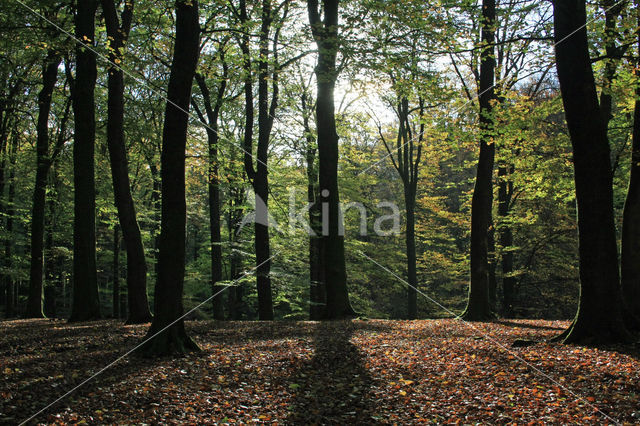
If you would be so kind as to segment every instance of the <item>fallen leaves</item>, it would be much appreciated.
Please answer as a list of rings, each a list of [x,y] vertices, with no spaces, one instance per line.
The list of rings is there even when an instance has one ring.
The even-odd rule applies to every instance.
[[[636,422],[640,398],[640,362],[635,348],[596,349],[544,344],[505,350],[515,338],[539,340],[555,335],[568,323],[545,321],[520,321],[474,324],[474,328],[456,320],[412,321],[370,320],[347,322],[225,323],[189,322],[186,328],[202,347],[204,352],[176,359],[147,360],[129,356],[38,416],[37,421],[51,423],[321,423],[340,424],[363,423],[509,423],[514,422],[589,423]],[[16,423],[35,413],[140,342],[146,332],[146,326],[125,326],[112,320],[78,325],[46,320],[21,320],[0,323],[0,422]]]

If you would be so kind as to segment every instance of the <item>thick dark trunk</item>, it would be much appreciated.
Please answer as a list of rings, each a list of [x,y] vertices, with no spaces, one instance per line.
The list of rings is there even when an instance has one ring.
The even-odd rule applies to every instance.
[[[482,0],[482,42],[485,47],[481,53],[479,96],[480,149],[476,180],[472,200],[471,224],[470,263],[470,281],[467,307],[462,315],[463,320],[480,321],[493,317],[490,301],[490,288],[489,247],[488,234],[491,223],[491,214],[493,199],[493,175],[495,148],[491,134],[493,125],[492,104],[496,98],[494,88],[495,60],[494,56],[495,22],[495,0]]]
[[[123,71],[114,65],[109,68],[108,85],[107,138],[114,192],[114,199],[118,214],[119,221],[125,243],[127,255],[127,264],[128,324],[143,323],[149,322],[152,318],[147,297],[147,267],[141,233],[137,220],[135,208],[131,192],[124,132],[124,78]],[[116,7],[113,0],[102,0],[110,49],[109,58],[112,62],[119,64],[123,59],[125,43],[128,37],[133,8],[133,1],[125,1],[125,8],[122,14],[122,24],[118,18]]]
[[[158,275],[155,291],[155,309],[153,321],[146,337],[147,341],[141,348],[144,354],[151,356],[178,354],[199,349],[196,343],[186,334],[183,317],[183,295],[185,264],[185,238],[186,216],[185,181],[185,153],[192,84],[199,53],[199,38],[198,3],[194,0],[176,0],[176,32],[174,50],[167,94],[167,102],[165,112],[161,155],[162,201],[161,231],[159,244]]]
[[[640,318],[640,88],[637,88],[634,110],[634,125],[632,139],[632,149],[629,184],[623,213],[622,242],[621,262],[622,286],[624,298],[629,313],[637,319]],[[638,15],[638,23],[640,26],[640,4],[636,1],[636,11]],[[638,53],[640,56],[640,32],[638,38]]]
[[[95,141],[95,108],[94,91],[97,73],[95,55],[91,50],[95,41],[95,15],[97,4],[95,0],[78,1],[75,17],[75,34],[77,39],[82,40],[87,47],[80,46],[76,47],[76,78],[73,84],[74,138],[73,160],[74,168],[74,237],[73,260],[73,298],[71,314],[69,321],[85,321],[101,318],[97,280],[96,259],[94,155]]]
[[[119,261],[120,253],[120,240],[119,225],[114,225],[113,242],[113,271],[112,294],[112,300],[113,316],[115,319],[119,319],[121,314],[120,303],[120,265]]]
[[[37,139],[36,144],[37,163],[35,184],[32,201],[30,274],[29,290],[25,315],[28,318],[43,318],[43,279],[44,257],[43,253],[45,218],[47,178],[51,163],[49,156],[49,133],[48,124],[53,91],[57,80],[58,68],[62,58],[56,53],[50,52],[47,56],[43,65],[43,86],[38,97]]]
[[[512,276],[513,272],[513,234],[511,226],[506,220],[508,218],[513,190],[513,184],[509,176],[513,173],[513,166],[508,166],[501,164],[498,171],[499,182],[498,197],[498,214],[502,223],[500,226],[500,244],[502,248],[501,256],[502,276],[502,312],[505,317],[510,318],[514,315],[515,285],[515,278]]]
[[[317,83],[316,122],[319,165],[319,183],[323,234],[322,241],[323,261],[326,296],[325,319],[336,319],[352,317],[356,315],[350,303],[347,287],[344,240],[342,229],[339,201],[338,179],[339,138],[337,133],[335,117],[334,92],[337,75],[336,63],[337,51],[339,47],[338,32],[339,0],[322,0],[323,19],[321,19],[317,0],[307,0],[310,23],[314,38],[319,50],[318,63],[315,70]]]
[[[415,233],[415,195],[405,193],[406,225],[406,241],[407,263],[408,297],[408,319],[413,319],[417,318],[417,291],[416,256]]]
[[[586,25],[586,9],[584,0],[554,1],[554,17],[556,62],[566,119],[572,144],[578,214],[580,282],[580,296],[578,312],[571,327],[562,335],[565,343],[594,343],[627,341],[630,336],[625,326],[622,315],[622,301],[613,208],[612,173],[610,161],[610,150],[601,109],[599,108],[594,78],[589,55]]]

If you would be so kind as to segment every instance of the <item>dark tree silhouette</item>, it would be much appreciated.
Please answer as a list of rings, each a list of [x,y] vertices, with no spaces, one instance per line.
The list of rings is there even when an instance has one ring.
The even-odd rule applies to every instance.
[[[134,203],[131,195],[127,156],[124,135],[124,77],[122,69],[115,64],[122,64],[124,49],[130,30],[133,13],[134,0],[125,1],[120,20],[114,0],[101,0],[109,42],[109,58],[111,62],[108,72],[108,94],[107,143],[109,151],[115,202],[118,212],[119,221],[126,247],[127,259],[127,280],[128,310],[127,323],[133,324],[149,322],[152,318],[147,297],[147,267],[141,233],[138,225]]]
[[[319,171],[319,180],[322,226],[321,252],[324,258],[323,264],[326,295],[326,305],[324,315],[325,319],[336,319],[356,316],[349,300],[345,260],[344,237],[342,232],[337,173],[339,150],[335,116],[334,91],[338,73],[336,62],[339,45],[338,31],[339,11],[339,0],[323,0],[321,9],[318,0],[308,0],[307,5],[310,24],[313,36],[318,49],[318,61],[315,71],[317,83],[316,119]]]
[[[461,317],[466,320],[479,321],[488,319],[493,316],[489,295],[490,291],[489,239],[488,234],[492,222],[491,215],[493,200],[493,177],[495,149],[491,134],[493,126],[492,105],[496,98],[494,88],[495,64],[494,49],[496,11],[495,0],[483,0],[482,5],[481,27],[483,48],[481,54],[479,92],[480,149],[476,180],[472,198],[471,223],[470,268],[470,282],[467,306]]]
[[[162,199],[161,226],[158,259],[158,274],[155,290],[155,307],[154,318],[146,338],[150,339],[140,348],[144,354],[151,356],[178,354],[199,349],[197,345],[186,333],[183,318],[183,295],[185,264],[185,238],[186,216],[185,181],[185,153],[191,91],[199,54],[199,39],[200,33],[197,0],[177,0],[175,5],[176,21],[176,35],[167,94],[162,143],[161,166]]]
[[[95,103],[94,92],[97,74],[96,59],[93,49],[95,42],[95,16],[97,5],[96,0],[77,1],[75,17],[75,37],[82,42],[76,45],[76,73],[75,80],[68,78],[71,83],[75,129],[74,134],[73,163],[74,167],[74,237],[73,260],[73,300],[70,321],[83,321],[101,318],[97,281],[96,258],[94,154],[95,144]]]
[[[599,105],[589,52],[586,25],[586,8],[584,0],[555,0],[554,5],[554,28],[556,64],[565,112],[565,116],[572,144],[578,217],[579,244],[580,292],[578,312],[571,326],[557,338],[567,343],[594,343],[628,341],[630,337],[622,317],[622,303],[613,207],[612,174],[609,143],[603,115]]]
[[[43,254],[45,219],[46,195],[47,178],[52,162],[49,150],[49,130],[48,125],[53,93],[57,80],[59,66],[62,58],[58,52],[49,51],[42,67],[42,81],[43,85],[38,96],[38,114],[36,130],[37,134],[36,147],[36,156],[37,168],[32,203],[31,232],[31,246],[29,291],[25,316],[29,318],[43,318],[43,276],[44,258]]]

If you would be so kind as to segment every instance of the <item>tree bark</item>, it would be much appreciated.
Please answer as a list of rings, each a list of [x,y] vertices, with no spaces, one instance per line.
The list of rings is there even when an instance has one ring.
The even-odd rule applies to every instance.
[[[489,295],[490,288],[489,275],[489,247],[488,234],[491,223],[491,219],[493,199],[493,175],[495,151],[495,146],[492,135],[493,123],[492,111],[494,102],[496,98],[494,88],[495,64],[494,50],[496,9],[495,0],[482,0],[482,39],[483,49],[481,53],[479,96],[480,149],[476,180],[472,200],[471,224],[470,265],[470,282],[467,306],[461,317],[469,321],[480,321],[489,319],[493,317]]]
[[[632,151],[629,183],[623,213],[621,265],[622,285],[624,298],[629,314],[640,319],[640,88],[637,88],[634,109],[634,124],[632,138]],[[635,1],[638,24],[640,26],[640,2]],[[638,37],[638,54],[640,59],[640,31]]]
[[[578,216],[580,283],[580,297],[578,311],[573,323],[560,337],[566,343],[577,343],[590,344],[627,341],[630,337],[622,318],[622,303],[613,208],[612,173],[610,161],[610,151],[605,124],[598,102],[594,78],[589,56],[586,24],[586,9],[584,0],[568,0],[560,2],[556,0],[554,4],[554,28],[556,63],[568,129],[572,143]]]
[[[215,105],[212,105],[210,93],[203,76],[196,74],[195,78],[203,97],[208,127],[207,127],[209,162],[208,190],[209,200],[209,213],[211,260],[211,284],[213,297],[212,301],[213,307],[213,317],[217,320],[224,320],[224,309],[223,296],[219,293],[225,288],[216,284],[222,280],[222,254],[221,237],[219,172],[218,157],[218,150],[219,132],[218,120],[226,87],[227,66],[224,62],[224,75],[217,92]]]
[[[510,223],[502,223],[499,231],[500,237],[500,244],[502,248],[501,258],[503,294],[502,295],[502,310],[503,316],[510,318],[514,316],[515,284],[515,279],[512,275],[513,271],[513,251],[510,249],[513,244],[513,233]],[[508,166],[505,164],[500,164],[498,171],[499,182],[498,197],[498,214],[503,221],[508,218],[513,190],[513,183],[510,176],[513,172],[513,166]]]
[[[6,231],[7,237],[5,241],[4,248],[5,255],[4,264],[6,271],[4,278],[6,293],[6,306],[5,315],[7,319],[16,316],[17,294],[17,288],[13,274],[11,272],[13,265],[12,259],[13,253],[13,235],[15,208],[14,206],[15,194],[15,173],[16,157],[19,137],[16,129],[11,139],[11,143],[7,149],[7,154],[9,158],[8,167],[9,168],[7,201],[5,210],[6,218]]]
[[[121,315],[120,302],[120,265],[119,261],[120,253],[120,238],[119,225],[115,225],[113,235],[113,272],[112,295],[112,300],[113,316],[115,319],[119,319]]]
[[[119,221],[126,247],[127,259],[128,324],[145,323],[152,319],[147,296],[147,267],[145,253],[141,234],[136,215],[135,207],[131,192],[126,149],[124,135],[124,75],[122,69],[111,64],[108,71],[108,101],[107,138],[114,192],[114,199],[118,212]],[[132,0],[126,2],[120,20],[113,0],[101,0],[109,42],[109,58],[112,63],[121,64],[124,57],[124,49],[130,30],[134,4]]]
[[[77,1],[75,17],[75,36],[84,45],[76,47],[76,76],[72,91],[75,130],[73,155],[74,173],[74,238],[73,261],[73,298],[71,314],[69,321],[86,321],[101,318],[97,281],[96,258],[94,154],[95,142],[95,106],[94,91],[97,74],[95,54],[91,50],[95,44],[95,16],[97,5],[95,0]]]
[[[308,0],[307,4],[310,24],[315,42],[318,48],[318,63],[315,70],[317,84],[316,119],[319,166],[319,180],[323,237],[322,241],[323,261],[326,296],[325,319],[336,319],[354,317],[356,313],[351,306],[348,293],[344,243],[339,202],[338,177],[337,173],[339,153],[338,137],[335,118],[334,91],[338,72],[336,68],[337,52],[339,48],[338,31],[339,0],[322,0],[323,19],[320,15],[318,0]]]
[[[154,356],[177,354],[199,350],[197,344],[186,334],[183,316],[183,295],[185,264],[185,238],[186,216],[185,181],[185,153],[192,84],[199,55],[199,38],[200,33],[197,0],[177,0],[175,5],[176,15],[176,35],[168,88],[163,131],[161,162],[162,196],[161,230],[159,243],[158,276],[155,291],[155,309],[153,321],[145,339],[149,340],[140,348],[145,355]]]
[[[57,53],[50,50],[43,65],[42,74],[43,86],[38,96],[38,107],[36,152],[37,158],[36,176],[32,201],[30,275],[28,299],[25,315],[28,318],[43,318],[43,278],[44,258],[43,254],[45,219],[47,177],[51,164],[49,156],[49,130],[48,125],[53,93],[58,75],[58,67],[61,61],[61,56]]]

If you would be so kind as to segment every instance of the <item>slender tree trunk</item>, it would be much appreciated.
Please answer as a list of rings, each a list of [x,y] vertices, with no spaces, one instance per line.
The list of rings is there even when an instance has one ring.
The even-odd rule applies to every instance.
[[[161,208],[161,181],[160,174],[156,165],[152,161],[149,165],[150,171],[152,178],[152,194],[151,199],[153,211],[153,223],[151,231],[153,246],[153,255],[155,260],[154,265],[154,281],[157,281],[158,271],[158,261],[159,239]]]
[[[4,263],[6,270],[4,277],[6,293],[7,297],[5,314],[6,318],[11,318],[17,315],[17,286],[13,275],[11,272],[13,265],[12,259],[13,253],[13,233],[15,209],[14,205],[15,197],[15,168],[19,136],[17,130],[13,134],[11,143],[7,150],[7,154],[9,158],[8,167],[9,168],[7,201],[5,210],[6,218],[6,236],[4,251],[5,258]]]
[[[49,130],[48,125],[53,92],[57,79],[59,65],[62,58],[55,52],[50,51],[44,63],[42,72],[43,86],[38,97],[37,140],[36,144],[37,160],[36,177],[32,201],[31,247],[29,292],[25,314],[27,318],[43,318],[43,272],[44,258],[43,253],[45,218],[47,178],[51,163],[49,156]]]
[[[316,153],[315,140],[311,132],[307,110],[306,94],[302,95],[302,106],[303,122],[307,146],[306,150],[307,180],[307,200],[310,206],[309,211],[309,217],[310,227],[313,233],[309,237],[309,261],[310,283],[310,320],[318,320],[322,319],[326,304],[325,283],[323,274],[324,270],[322,263],[324,256],[322,252],[322,232],[320,196],[318,182],[318,175],[316,163]]]
[[[640,319],[640,88],[637,88],[634,110],[634,123],[632,139],[632,149],[629,184],[623,212],[621,267],[623,295],[629,314]],[[635,4],[638,17],[638,25],[640,26],[640,3],[636,0]],[[640,59],[640,31],[638,37],[638,54]]]
[[[569,329],[561,335],[565,343],[594,343],[627,341],[630,337],[622,317],[622,301],[613,208],[612,173],[610,161],[610,152],[606,128],[598,102],[594,78],[589,55],[586,22],[586,8],[584,0],[554,1],[554,29],[557,70],[569,133],[572,141],[578,214],[580,283],[580,297],[577,315]]]
[[[503,291],[502,306],[503,315],[508,318],[513,317],[513,312],[515,296],[515,280],[512,275],[513,271],[513,252],[511,248],[513,245],[513,235],[511,225],[503,221],[508,218],[513,190],[513,184],[509,176],[513,173],[513,166],[508,167],[501,163],[498,172],[499,179],[498,200],[498,214],[503,222],[500,226],[500,244],[502,248],[501,258]]]
[[[491,134],[493,125],[492,110],[492,103],[496,98],[494,88],[495,64],[494,50],[496,9],[495,0],[482,0],[482,42],[484,47],[481,53],[479,96],[480,149],[476,181],[472,198],[470,268],[471,276],[467,307],[462,315],[463,319],[471,321],[479,321],[490,319],[493,315],[490,302],[490,288],[489,247],[488,234],[491,223],[491,215],[493,200],[493,176],[495,149]]]
[[[119,319],[121,315],[120,302],[120,264],[119,260],[120,254],[120,238],[119,225],[115,225],[113,235],[113,275],[112,300],[113,316],[115,319]]]
[[[73,261],[73,300],[70,321],[85,321],[101,318],[97,280],[96,259],[94,154],[95,140],[95,108],[94,91],[97,74],[95,54],[91,50],[95,42],[95,16],[97,4],[95,0],[78,1],[75,17],[76,36],[86,47],[80,46],[76,47],[76,76],[72,91],[75,129],[74,136],[73,162],[74,166],[74,238]]]
[[[185,153],[192,83],[199,55],[199,36],[198,3],[194,0],[176,0],[176,32],[174,50],[169,81],[164,122],[161,162],[162,190],[162,210],[158,274],[155,292],[155,316],[145,339],[151,339],[140,348],[147,355],[155,356],[162,355],[179,354],[199,349],[196,343],[186,334],[183,317],[183,295],[185,264],[185,239],[186,217],[185,180]]]
[[[322,0],[323,17],[321,20],[318,0],[307,0],[310,23],[313,35],[318,48],[318,63],[315,70],[317,83],[316,120],[318,136],[319,180],[323,232],[322,243],[324,275],[326,292],[326,306],[324,315],[325,319],[336,319],[352,317],[357,315],[351,306],[348,293],[344,243],[339,202],[338,177],[337,171],[339,154],[338,137],[335,118],[334,91],[337,77],[336,60],[339,46],[338,33],[339,0]]]
[[[417,286],[418,286],[416,270],[416,256],[415,233],[415,194],[408,193],[405,189],[406,228],[406,239],[407,261],[408,295],[408,319],[413,319],[417,318]]]
[[[216,284],[222,280],[222,255],[220,209],[220,183],[218,159],[218,150],[219,132],[218,120],[223,99],[226,89],[226,82],[227,66],[224,60],[224,54],[220,52],[222,56],[224,75],[217,92],[215,106],[212,103],[210,93],[203,76],[196,74],[195,78],[202,94],[207,118],[207,127],[209,162],[208,190],[209,202],[210,243],[211,255],[211,284],[213,297],[212,301],[213,307],[213,317],[217,320],[224,320],[224,303],[221,291],[225,288]]]
[[[115,204],[117,208],[119,221],[125,243],[127,255],[127,264],[128,324],[143,323],[149,322],[152,317],[149,307],[147,292],[147,269],[146,260],[142,238],[136,215],[135,207],[130,188],[130,183],[124,133],[124,74],[120,68],[112,65],[109,69],[108,84],[108,102],[107,138],[112,176]],[[109,41],[109,58],[112,63],[121,64],[123,60],[125,45],[130,29],[133,12],[133,1],[126,1],[120,23],[114,0],[101,0]]]

